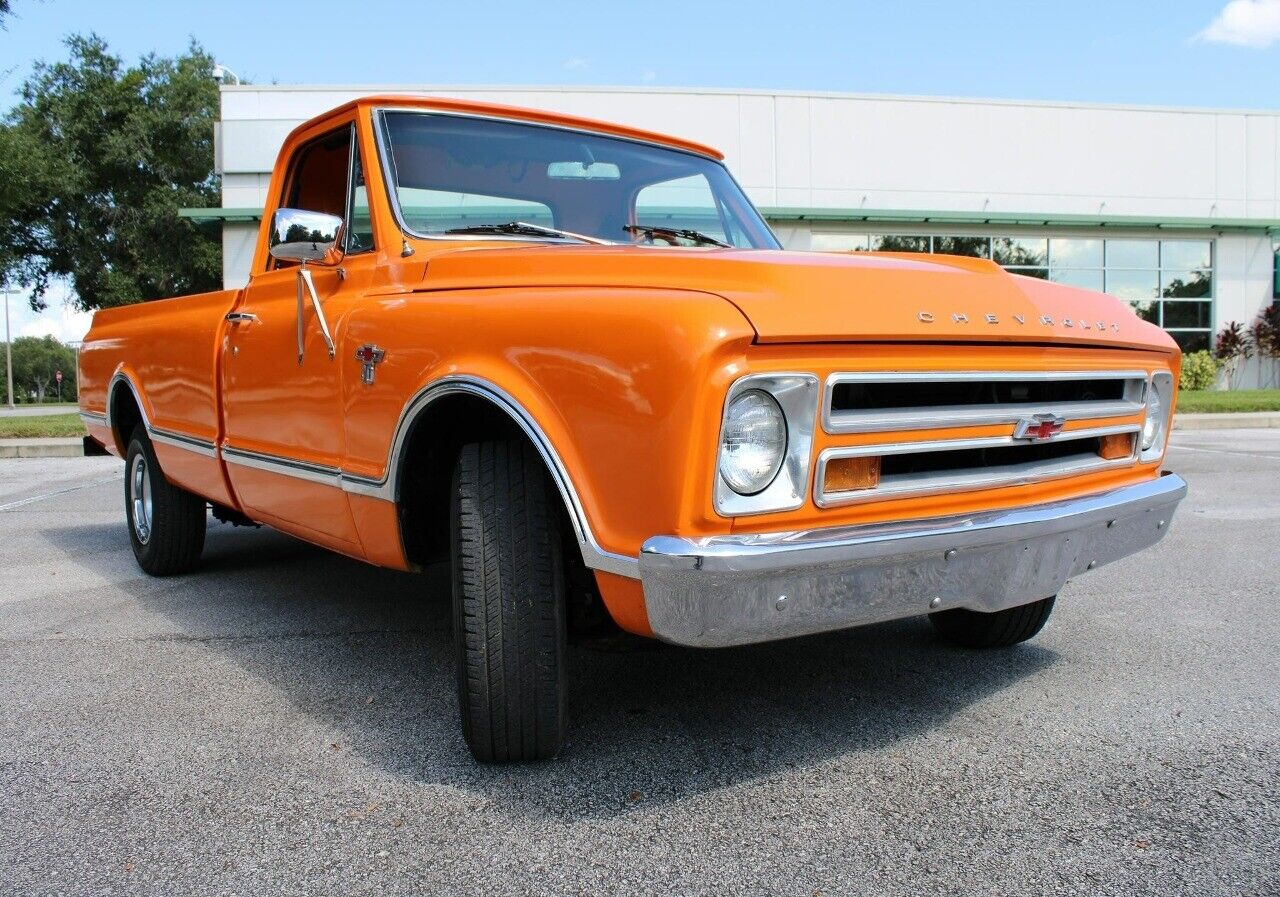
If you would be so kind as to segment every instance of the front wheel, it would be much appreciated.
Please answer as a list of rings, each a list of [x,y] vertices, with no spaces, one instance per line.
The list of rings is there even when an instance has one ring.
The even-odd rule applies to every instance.
[[[131,543],[138,564],[148,575],[163,576],[187,572],[197,564],[203,549],[207,522],[206,504],[204,499],[168,482],[160,468],[152,444],[140,425],[131,437],[126,456],[125,505]]]
[[[993,648],[1008,647],[1030,639],[1040,631],[1047,621],[1053,608],[1056,595],[1045,599],[999,611],[987,613],[961,608],[930,614],[930,620],[943,638],[960,646],[974,648]]]
[[[474,757],[483,762],[518,762],[550,759],[560,750],[566,722],[566,590],[555,492],[539,454],[525,441],[494,441],[465,445],[458,458],[452,486],[452,520],[453,612],[462,730]]]

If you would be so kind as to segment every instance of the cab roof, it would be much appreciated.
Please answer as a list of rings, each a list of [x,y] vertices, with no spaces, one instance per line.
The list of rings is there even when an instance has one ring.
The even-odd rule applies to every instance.
[[[723,153],[713,147],[670,135],[568,114],[499,104],[449,98],[407,94],[375,94],[363,96],[322,113],[299,126],[290,136],[310,128],[325,119],[355,108],[368,109],[387,107],[424,109],[544,124],[625,138],[679,149],[723,161]]]

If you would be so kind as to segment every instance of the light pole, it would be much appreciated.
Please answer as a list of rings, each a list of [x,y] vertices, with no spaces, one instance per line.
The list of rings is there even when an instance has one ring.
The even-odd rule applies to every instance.
[[[12,367],[12,341],[10,329],[9,298],[11,294],[17,292],[9,287],[6,282],[3,290],[5,302],[6,348],[6,369],[7,403],[9,409],[15,409]]]

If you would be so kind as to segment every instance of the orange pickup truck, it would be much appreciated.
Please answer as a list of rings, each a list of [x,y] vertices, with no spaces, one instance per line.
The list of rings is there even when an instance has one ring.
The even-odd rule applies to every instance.
[[[1112,297],[1005,272],[988,261],[938,256],[785,252],[712,148],[672,137],[556,114],[448,100],[389,96],[360,98],[300,126],[284,141],[247,287],[98,312],[80,354],[81,412],[93,442],[126,460],[125,515],[136,560],[151,575],[181,574],[197,565],[209,519],[264,524],[368,563],[409,571],[441,559],[451,562],[462,730],[475,757],[489,762],[548,758],[560,748],[566,724],[566,638],[601,625],[688,646],[729,647],[928,613],[944,639],[975,647],[1011,646],[1036,634],[1068,578],[1151,545],[1163,536],[1187,485],[1162,469],[1180,361],[1175,342]]]

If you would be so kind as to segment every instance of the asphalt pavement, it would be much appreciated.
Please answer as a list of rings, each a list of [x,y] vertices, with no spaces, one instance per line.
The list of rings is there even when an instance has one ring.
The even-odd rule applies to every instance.
[[[412,575],[377,570],[268,531],[211,525],[203,571],[167,581],[147,578],[134,566],[123,523],[120,461],[108,458],[0,460],[0,895],[709,894],[1277,895],[1280,880],[1280,431],[1176,432],[1168,462],[1192,487],[1163,544],[1069,583],[1044,633],[1009,652],[977,653],[943,646],[923,619],[744,649],[697,651],[660,646],[602,645],[572,649],[570,736],[561,759],[534,767],[477,767],[458,735],[445,570]]]

